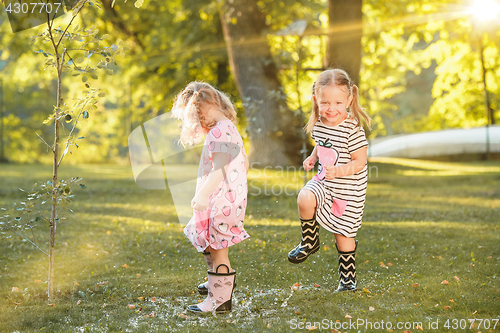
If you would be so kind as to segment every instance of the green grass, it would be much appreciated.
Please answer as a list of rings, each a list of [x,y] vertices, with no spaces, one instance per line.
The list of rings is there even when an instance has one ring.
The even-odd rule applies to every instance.
[[[234,294],[232,314],[216,316],[197,316],[186,313],[186,307],[202,299],[194,290],[206,275],[204,259],[185,238],[176,219],[171,197],[167,191],[141,189],[135,185],[130,167],[105,165],[67,166],[62,169],[62,177],[83,176],[87,189],[75,189],[76,200],[71,207],[75,213],[64,213],[69,220],[59,225],[56,242],[56,295],[53,306],[49,306],[46,294],[48,264],[45,256],[16,236],[0,241],[0,332],[202,332],[225,331],[252,332],[289,332],[298,327],[319,326],[329,332],[343,324],[342,332],[380,332],[376,325],[394,323],[393,332],[404,332],[395,326],[397,322],[421,322],[425,331],[429,331],[429,323],[439,320],[437,332],[460,332],[460,319],[490,319],[491,330],[476,326],[471,332],[499,332],[500,322],[493,331],[494,319],[500,319],[500,285],[499,280],[500,242],[500,162],[455,163],[397,159],[377,159],[369,162],[370,174],[365,214],[357,238],[359,242],[357,260],[358,292],[333,294],[338,281],[336,253],[332,233],[320,229],[321,250],[301,265],[293,265],[286,260],[287,254],[301,239],[296,210],[296,193],[302,186],[302,174],[278,170],[253,170],[249,175],[249,198],[245,227],[251,238],[230,249],[231,264],[237,271],[237,289]],[[0,165],[0,208],[24,199],[19,188],[30,189],[33,183],[50,179],[50,166],[22,165]],[[47,248],[47,228],[41,224],[35,234],[41,247]],[[372,327],[348,328],[348,315],[354,323],[361,320],[372,322]],[[300,283],[299,291],[292,291],[291,286]],[[127,304],[135,304],[137,309],[129,309]],[[144,317],[154,311],[155,317]]]

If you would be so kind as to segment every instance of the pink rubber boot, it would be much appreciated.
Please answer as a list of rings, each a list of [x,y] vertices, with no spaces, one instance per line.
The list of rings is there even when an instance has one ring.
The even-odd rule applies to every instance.
[[[188,311],[197,313],[204,312],[210,312],[214,311],[218,313],[229,312],[232,308],[232,294],[234,286],[236,271],[230,272],[229,271],[228,265],[222,264],[217,267],[215,272],[211,271],[208,271],[208,294],[206,299],[202,303],[195,305],[191,305],[188,307]],[[220,273],[219,270],[221,266],[225,266],[227,270],[227,273]]]

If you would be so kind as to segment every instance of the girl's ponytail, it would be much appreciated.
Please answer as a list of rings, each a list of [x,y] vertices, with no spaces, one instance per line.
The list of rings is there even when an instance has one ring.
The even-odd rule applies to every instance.
[[[350,82],[349,84],[351,87],[350,91],[353,98],[352,102],[350,107],[352,115],[357,119],[359,126],[362,126],[364,122],[370,131],[371,129],[371,119],[364,109],[360,106],[359,99],[359,92],[358,88],[354,83]]]
[[[194,145],[201,141],[203,137],[203,133],[201,125],[200,113],[198,105],[199,91],[189,91],[180,94],[177,99],[172,110],[172,117],[179,118],[182,122],[182,126],[180,136],[180,142],[184,145]]]
[[[314,126],[319,119],[319,107],[316,100],[315,96],[316,94],[315,90],[316,88],[316,81],[313,85],[312,90],[312,110],[308,122],[304,127],[305,132],[307,133],[311,133]]]

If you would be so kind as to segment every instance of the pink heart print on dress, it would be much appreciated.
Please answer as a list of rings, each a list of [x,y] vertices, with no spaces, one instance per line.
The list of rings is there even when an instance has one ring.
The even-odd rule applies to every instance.
[[[336,151],[332,146],[331,142],[327,138],[324,142],[320,140],[317,148],[317,152],[322,168],[321,172],[314,176],[314,179],[318,181],[323,181],[326,176],[326,165],[336,165],[338,159],[338,155]]]
[[[336,150],[332,148],[332,144],[328,138],[324,142],[320,140],[317,148],[317,152],[322,168],[321,172],[315,175],[313,179],[317,181],[323,181],[326,176],[326,165],[336,165],[338,160],[338,154]],[[345,211],[347,205],[347,201],[341,199],[337,199],[332,197],[332,203],[331,212],[337,217],[341,217]]]

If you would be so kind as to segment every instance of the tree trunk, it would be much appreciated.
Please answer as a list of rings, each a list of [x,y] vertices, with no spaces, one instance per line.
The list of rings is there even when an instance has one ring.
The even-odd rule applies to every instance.
[[[52,198],[52,204],[51,217],[49,223],[50,228],[49,251],[49,265],[48,288],[48,295],[49,301],[53,296],[53,290],[54,270],[55,264],[54,260],[55,252],[55,238],[57,226],[57,211],[58,207],[57,196],[58,169],[59,149],[59,113],[58,108],[61,106],[62,98],[61,92],[62,88],[62,71],[64,60],[64,54],[62,55],[60,60],[56,49],[57,69],[57,101],[56,105],[57,107],[55,117],[55,130],[53,150],[53,172],[52,183],[53,187]]]
[[[217,62],[217,85],[219,88],[227,83],[229,79],[228,63],[227,59]]]
[[[362,52],[361,45],[361,40],[363,31],[362,22],[362,0],[352,0],[348,1],[342,0],[329,0],[329,19],[328,42],[325,63],[325,67],[341,68],[347,72],[355,84],[359,86],[359,75],[361,63],[361,56]]]
[[[5,106],[3,90],[3,78],[0,78],[0,163],[6,162],[4,144],[5,133],[4,120],[4,114]]]
[[[265,34],[265,15],[258,9],[257,0],[243,0],[235,1],[225,0],[220,13],[224,36],[227,47],[230,67],[245,108],[247,123],[247,130],[251,143],[249,154],[249,158],[254,167],[294,165],[302,165],[301,153],[302,143],[300,132],[303,125],[298,115],[288,109],[281,85],[278,79],[276,66],[272,58]]]

